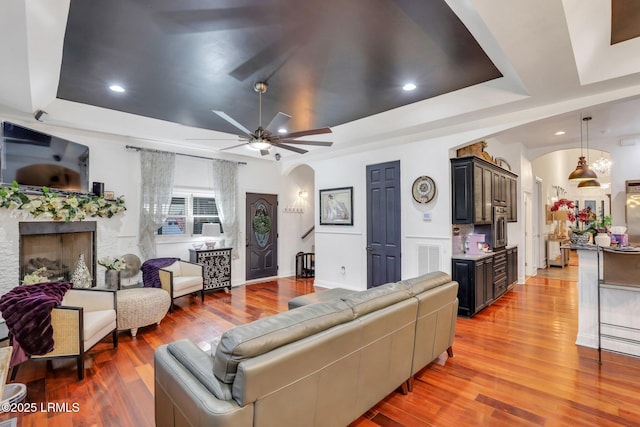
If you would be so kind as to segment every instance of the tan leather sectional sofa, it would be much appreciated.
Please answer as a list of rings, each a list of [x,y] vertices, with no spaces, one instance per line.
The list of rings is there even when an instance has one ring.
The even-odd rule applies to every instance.
[[[446,350],[451,354],[458,305],[457,294],[458,285],[446,273],[436,272],[358,292],[345,292],[343,296],[303,306],[230,329],[221,336],[211,353],[202,350],[189,340],[181,340],[159,347],[155,353],[155,420],[157,426],[334,426],[347,425],[399,387],[407,386],[414,375]]]

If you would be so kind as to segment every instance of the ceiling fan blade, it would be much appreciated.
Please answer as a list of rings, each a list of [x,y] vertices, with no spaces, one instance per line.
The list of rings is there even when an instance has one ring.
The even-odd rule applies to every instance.
[[[282,128],[291,118],[291,116],[281,112],[278,112],[276,116],[270,122],[265,129],[271,133],[276,134],[280,128]]]
[[[290,140],[276,139],[271,141],[272,143],[274,142],[290,144],[315,145],[313,146],[325,146],[327,147],[332,146],[333,142],[325,141],[318,141],[296,140]]]
[[[247,145],[247,142],[243,142],[243,143],[228,147],[223,148],[218,151],[223,151],[232,149],[243,146]]]
[[[265,150],[260,150],[261,155],[264,156],[269,154],[271,152],[267,149],[263,149]]]
[[[304,136],[321,134],[332,133],[331,129],[327,127],[324,128],[312,129],[302,131],[294,132],[283,134],[280,136],[284,139],[298,138]]]
[[[246,136],[242,135],[238,135],[237,138],[228,138],[230,137],[224,138],[185,138],[185,141],[230,141],[239,140],[237,141],[244,140],[248,140],[250,139]]]
[[[251,137],[253,137],[252,133],[245,127],[229,116],[225,113],[221,111],[212,110],[212,111],[226,121],[231,124],[238,129],[242,131]]]
[[[303,154],[308,152],[309,151],[296,147],[294,147],[279,143],[280,142],[272,142],[272,145],[280,148],[296,152],[296,153]]]

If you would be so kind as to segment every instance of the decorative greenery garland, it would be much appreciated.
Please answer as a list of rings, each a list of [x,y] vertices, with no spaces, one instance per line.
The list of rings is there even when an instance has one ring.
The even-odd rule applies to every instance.
[[[106,200],[103,196],[83,195],[70,195],[66,196],[51,192],[48,187],[42,187],[42,195],[29,197],[20,190],[18,183],[14,181],[11,187],[0,187],[0,207],[25,211],[36,217],[48,218],[57,221],[80,221],[88,217],[103,217],[110,218],[116,214],[126,210],[123,195],[115,200]]]
[[[253,227],[256,232],[260,234],[267,234],[271,230],[272,226],[271,218],[267,215],[259,214],[254,217],[253,222]]]

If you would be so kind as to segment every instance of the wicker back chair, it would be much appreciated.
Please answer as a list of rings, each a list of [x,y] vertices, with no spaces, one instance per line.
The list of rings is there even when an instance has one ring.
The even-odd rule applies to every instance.
[[[173,313],[174,303],[174,299],[183,296],[194,293],[200,293],[202,301],[204,303],[204,285],[203,266],[199,264],[178,260],[169,266],[159,269],[158,273],[162,289],[166,290],[171,297],[171,303],[169,312]]]
[[[51,320],[54,342],[54,350],[44,355],[32,355],[29,359],[53,359],[74,357],[77,361],[78,379],[82,380],[84,376],[84,353],[104,338],[111,332],[115,349],[117,346],[117,317],[116,294],[115,290],[99,289],[70,289],[65,295],[61,305],[52,309]],[[16,376],[19,364],[12,369],[12,380]]]

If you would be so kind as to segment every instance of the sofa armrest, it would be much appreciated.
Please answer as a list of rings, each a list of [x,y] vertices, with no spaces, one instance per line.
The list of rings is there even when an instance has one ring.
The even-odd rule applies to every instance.
[[[241,406],[233,399],[225,400],[217,398],[170,352],[166,344],[157,348],[154,354],[154,379],[155,421],[157,427],[173,427],[177,425],[186,425],[202,427],[253,427],[254,405]]]
[[[203,277],[203,265],[180,260],[181,267],[180,265],[182,276],[198,276]]]
[[[168,352],[172,355],[218,399],[225,400],[231,400],[232,396],[230,386],[219,381],[215,376],[213,372],[213,359],[209,354],[198,347],[192,341],[184,339],[168,344]]]
[[[86,312],[105,310],[116,310],[116,291],[109,289],[71,289],[67,291],[63,300],[63,305],[70,306],[83,307]]]

